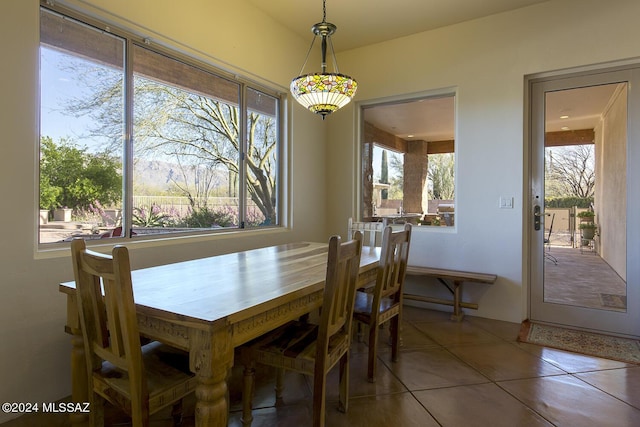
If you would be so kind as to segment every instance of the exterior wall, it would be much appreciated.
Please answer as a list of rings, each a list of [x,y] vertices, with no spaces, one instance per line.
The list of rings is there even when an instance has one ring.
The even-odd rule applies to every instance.
[[[613,99],[603,117],[600,131],[595,133],[602,136],[596,139],[596,156],[597,162],[596,179],[602,181],[596,190],[595,201],[596,220],[599,228],[599,254],[618,274],[622,279],[626,281],[626,228],[627,224],[626,211],[627,185],[626,174],[627,164],[626,160],[627,136],[627,90],[620,90],[615,93]]]

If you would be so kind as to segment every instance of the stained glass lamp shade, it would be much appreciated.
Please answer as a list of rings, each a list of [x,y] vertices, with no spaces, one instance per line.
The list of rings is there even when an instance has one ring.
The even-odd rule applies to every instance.
[[[349,103],[355,94],[357,89],[357,82],[347,75],[336,73],[313,73],[311,74],[301,75],[293,80],[290,87],[291,92],[296,100],[306,108],[315,113],[322,114],[323,117],[335,111]]]
[[[334,24],[326,22],[326,8],[324,8],[323,22],[311,26],[314,38],[301,71],[303,71],[317,35],[322,37],[322,52],[321,73],[302,74],[292,80],[290,90],[295,99],[303,106],[312,112],[325,116],[334,112],[348,104],[355,95],[357,88],[357,83],[354,79],[347,75],[339,73],[330,36],[338,29]],[[328,44],[330,45],[335,73],[327,73],[326,54]]]

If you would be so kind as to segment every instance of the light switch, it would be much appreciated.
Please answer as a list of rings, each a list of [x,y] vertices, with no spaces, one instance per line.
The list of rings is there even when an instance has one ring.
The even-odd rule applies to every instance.
[[[507,197],[501,196],[499,202],[499,207],[502,209],[512,209],[513,207],[513,197]]]

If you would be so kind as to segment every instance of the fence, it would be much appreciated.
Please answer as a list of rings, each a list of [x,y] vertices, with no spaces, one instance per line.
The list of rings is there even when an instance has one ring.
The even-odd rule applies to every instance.
[[[188,197],[176,196],[133,196],[133,207],[138,208],[144,207],[148,208],[154,205],[158,206],[163,212],[170,212],[175,215],[183,217],[190,213],[191,205]],[[238,197],[208,197],[206,198],[194,198],[196,206],[207,206],[214,209],[217,207],[238,207]],[[250,209],[257,206],[249,200],[248,205]]]
[[[576,235],[579,235],[578,228],[578,221],[576,221],[576,215],[582,211],[586,211],[589,209],[573,207],[571,208],[545,208],[545,212],[546,216],[544,222],[545,237],[551,225],[551,221],[553,218],[553,226],[551,240],[551,244],[558,245],[563,245],[574,246],[577,244],[576,239]]]

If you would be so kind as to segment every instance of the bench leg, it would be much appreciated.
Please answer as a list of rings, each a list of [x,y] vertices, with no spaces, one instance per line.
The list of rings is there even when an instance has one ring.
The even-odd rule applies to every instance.
[[[454,301],[454,306],[453,304],[454,310],[451,316],[451,320],[457,321],[459,322],[463,320],[464,314],[461,308],[462,281],[453,281],[454,285],[453,293]]]

